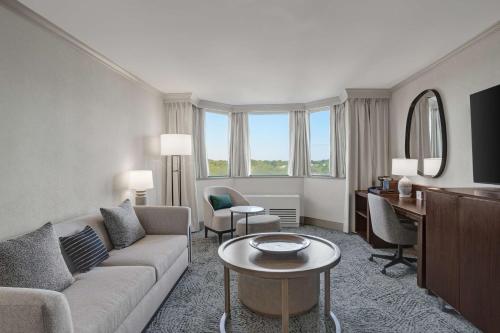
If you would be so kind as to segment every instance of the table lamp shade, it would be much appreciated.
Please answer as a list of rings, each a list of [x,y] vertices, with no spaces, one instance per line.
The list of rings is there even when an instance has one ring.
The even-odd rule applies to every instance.
[[[435,176],[438,172],[440,169],[442,161],[442,158],[425,158],[424,161],[424,175],[426,175]]]
[[[129,188],[138,191],[145,191],[145,190],[153,188],[153,178],[152,171],[150,170],[134,170],[129,172]]]
[[[161,155],[165,156],[166,155],[172,156],[175,155],[180,155],[184,156],[188,155],[192,155],[192,139],[191,135],[185,134],[161,134]]]
[[[396,159],[392,159],[392,174],[396,175],[407,176],[417,176],[418,160],[416,159],[408,159],[398,158]]]

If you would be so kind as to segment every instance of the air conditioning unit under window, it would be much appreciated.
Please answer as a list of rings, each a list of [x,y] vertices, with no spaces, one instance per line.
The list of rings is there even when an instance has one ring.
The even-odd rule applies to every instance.
[[[300,219],[300,195],[296,194],[291,194],[289,195],[244,195],[250,203],[252,205],[263,207],[265,210],[265,214],[280,216],[281,227],[299,227]]]

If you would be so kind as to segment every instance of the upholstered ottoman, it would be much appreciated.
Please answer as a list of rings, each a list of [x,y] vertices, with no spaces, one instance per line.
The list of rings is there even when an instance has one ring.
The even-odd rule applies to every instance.
[[[279,216],[271,215],[256,215],[248,217],[248,234],[268,232],[275,232],[280,231],[280,220]],[[246,218],[241,218],[243,219],[238,220],[236,227],[236,234],[240,236],[246,235]]]

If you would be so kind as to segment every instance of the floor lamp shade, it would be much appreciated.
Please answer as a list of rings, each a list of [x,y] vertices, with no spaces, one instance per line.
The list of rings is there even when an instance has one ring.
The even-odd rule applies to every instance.
[[[171,205],[174,206],[174,173],[177,173],[177,177],[178,201],[180,206],[182,206],[182,160],[181,156],[187,156],[192,155],[192,136],[187,134],[162,134],[160,138],[161,146],[161,156],[170,156],[171,158],[171,195]],[[174,170],[174,156],[177,160],[177,170]]]
[[[147,203],[146,190],[149,189],[154,188],[153,179],[153,175],[151,170],[133,170],[129,172],[129,188],[136,191],[136,205],[144,205]]]
[[[191,135],[185,134],[162,134],[160,140],[161,138],[161,155],[166,156],[164,155],[175,156],[181,156],[192,155],[192,139]]]

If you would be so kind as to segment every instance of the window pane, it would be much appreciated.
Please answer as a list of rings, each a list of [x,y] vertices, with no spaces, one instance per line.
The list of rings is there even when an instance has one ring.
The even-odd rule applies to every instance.
[[[314,175],[330,175],[330,109],[310,113],[310,133],[311,167],[311,173]]]
[[[251,175],[288,175],[289,145],[289,120],[288,113],[282,113],[278,114],[249,114],[249,136],[251,160]]]
[[[228,115],[211,112],[206,112],[205,117],[205,135],[206,149],[208,161],[208,169],[209,176],[228,176],[228,159],[229,153],[228,126]]]

